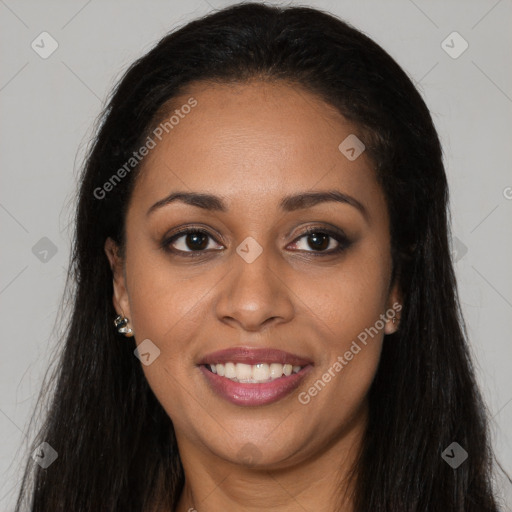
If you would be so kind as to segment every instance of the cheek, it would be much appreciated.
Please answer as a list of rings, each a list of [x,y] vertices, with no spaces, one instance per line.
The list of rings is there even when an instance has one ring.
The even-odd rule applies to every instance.
[[[301,429],[313,432],[318,436],[337,435],[340,430],[357,423],[366,403],[366,397],[378,367],[382,347],[383,333],[379,315],[383,313],[382,302],[377,294],[370,292],[370,286],[360,286],[354,281],[347,280],[340,284],[331,286],[329,292],[322,297],[324,308],[318,308],[318,313],[322,319],[322,333],[320,362],[316,366],[314,376],[297,391],[297,401],[301,410]],[[321,418],[320,425],[317,418]]]
[[[340,265],[339,270],[328,275],[325,279],[318,281],[311,279],[305,280],[302,295],[307,298],[307,304],[325,324],[332,336],[334,344],[340,344],[343,348],[343,342],[354,339],[367,328],[374,326],[386,308],[388,298],[389,266],[387,259],[377,257],[366,245],[360,247],[358,251],[353,253]],[[382,321],[377,325],[382,329]]]
[[[373,377],[379,361],[383,335],[384,323],[380,316],[386,309],[378,287],[378,283],[365,284],[347,279],[340,283],[332,283],[328,292],[322,296],[323,307],[319,307],[317,313],[323,322],[323,350],[324,354],[321,361],[321,371],[325,382],[334,383],[334,388],[341,384],[356,399],[356,388],[363,392]]]
[[[129,282],[130,308],[135,332],[138,338],[142,337],[152,339],[168,352],[172,350],[179,351],[180,345],[187,340],[179,334],[187,331],[189,339],[195,330],[201,327],[204,321],[204,307],[208,300],[209,290],[213,289],[218,282],[219,278],[218,274],[201,270],[197,266],[197,271],[175,269],[162,255],[154,256],[142,252],[133,254],[132,258],[127,260],[127,274],[131,276]]]
[[[317,411],[309,417],[305,414],[305,421],[315,423],[311,418],[316,414],[326,410],[330,411],[325,427],[329,425],[334,428],[356,413],[362,404],[375,375],[379,363],[385,324],[380,315],[386,312],[388,280],[388,261],[384,258],[371,257],[372,253],[365,248],[352,258],[347,258],[342,270],[326,284],[313,281],[309,281],[307,306],[302,313],[318,318],[319,333],[322,338],[322,353],[321,360],[314,378],[300,391],[303,395],[298,395],[299,402],[309,411]]]
[[[131,263],[132,269],[130,288],[130,307],[137,344],[146,339],[151,340],[160,350],[158,357],[149,365],[141,366],[150,387],[166,412],[177,426],[194,420],[186,413],[190,411],[190,381],[200,376],[194,376],[195,368],[193,347],[195,340],[204,339],[205,304],[208,299],[207,291],[215,285],[215,281],[205,273],[203,278],[184,280],[177,271],[172,271],[170,266],[146,258],[134,256]],[[130,269],[127,262],[127,274]]]
[[[194,352],[195,340],[204,340],[205,315],[204,310],[209,299],[208,291],[219,281],[206,271],[194,279],[187,272],[187,280],[183,277],[185,272],[176,271],[160,257],[152,258],[142,253],[134,253],[127,260],[126,272],[130,277],[129,283],[130,311],[137,344],[148,339],[157,346],[160,352],[154,363],[142,367],[149,384],[170,416],[173,409],[183,409],[188,396],[183,387],[187,380],[192,378],[191,372],[195,371]]]

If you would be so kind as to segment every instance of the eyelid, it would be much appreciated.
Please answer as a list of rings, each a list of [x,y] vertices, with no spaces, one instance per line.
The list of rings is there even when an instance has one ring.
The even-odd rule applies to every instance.
[[[191,233],[198,233],[203,234],[212,239],[218,244],[216,237],[213,236],[210,231],[205,228],[193,226],[184,226],[186,227],[179,228],[169,236],[165,235],[160,245],[163,250],[170,253],[187,257],[191,256],[195,257],[203,255],[211,251],[201,250],[203,251],[184,251],[177,249],[170,248],[170,245],[178,239]]]
[[[313,250],[307,251],[297,251],[308,253],[314,256],[333,255],[342,252],[350,246],[352,242],[340,228],[332,228],[321,226],[309,226],[299,233],[291,243],[295,243],[306,236],[315,233],[315,234],[320,233],[328,235],[331,238],[337,241],[339,247],[325,251],[317,251]]]
[[[326,251],[317,251],[313,250],[307,251],[299,250],[294,252],[314,254],[314,256],[331,255],[342,252],[349,247],[352,243],[342,230],[337,228],[335,229],[322,226],[309,226],[295,236],[291,244],[297,243],[302,238],[313,233],[320,233],[325,234],[337,241],[339,247]],[[200,256],[213,251],[212,250],[190,251],[184,251],[177,249],[173,249],[169,248],[170,244],[174,242],[178,239],[190,233],[199,233],[211,238],[216,243],[220,245],[215,236],[212,235],[208,229],[197,226],[186,226],[176,230],[171,236],[164,236],[161,246],[165,251],[178,255],[193,256]],[[217,248],[215,251],[219,251]]]

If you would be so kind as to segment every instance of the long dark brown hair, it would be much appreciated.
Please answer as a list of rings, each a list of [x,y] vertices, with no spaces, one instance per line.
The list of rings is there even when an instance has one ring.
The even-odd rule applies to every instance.
[[[135,167],[102,199],[97,192],[143,143],[146,136],[167,103],[196,81],[243,83],[250,79],[281,80],[300,85],[326,101],[359,127],[389,209],[393,272],[404,294],[400,330],[384,339],[380,364],[369,394],[369,419],[356,469],[355,511],[362,512],[497,512],[491,481],[493,462],[484,405],[476,385],[459,304],[450,247],[447,182],[440,143],[428,109],[408,76],[381,47],[352,26],[320,10],[303,7],[279,7],[249,3],[232,6],[194,21],[167,35],[150,51],[131,66],[117,85],[103,114],[81,176],[68,284],[73,305],[61,356],[48,382],[54,386],[40,395],[48,401],[45,421],[31,449],[46,441],[59,453],[56,461],[44,470],[29,457],[16,510],[38,512],[148,512],[159,502],[174,510],[185,482],[171,420],[151,391],[130,343],[113,329],[112,274],[103,247],[109,235],[123,248],[126,210],[139,167]],[[455,470],[441,457],[444,450],[456,441],[470,456]]]

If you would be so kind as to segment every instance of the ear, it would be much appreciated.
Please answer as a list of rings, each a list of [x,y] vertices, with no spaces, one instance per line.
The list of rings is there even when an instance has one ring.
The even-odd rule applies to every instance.
[[[400,322],[401,315],[401,311],[403,308],[402,294],[398,283],[398,279],[395,279],[395,282],[392,287],[389,295],[386,313],[385,314],[387,318],[385,325],[384,332],[386,334],[392,334],[398,330]],[[396,321],[393,324],[393,319]]]
[[[113,304],[116,311],[119,315],[125,316],[129,319],[131,319],[129,300],[124,273],[124,262],[119,254],[119,246],[109,237],[106,241],[104,247],[105,252],[109,261],[113,276]]]

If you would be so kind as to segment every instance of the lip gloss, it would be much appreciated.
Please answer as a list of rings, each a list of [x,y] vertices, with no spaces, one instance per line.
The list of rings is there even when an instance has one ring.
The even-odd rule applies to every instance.
[[[242,406],[256,406],[269,404],[282,399],[288,395],[298,387],[300,383],[313,367],[309,364],[296,373],[278,378],[269,382],[257,383],[242,383],[233,381],[228,378],[219,376],[208,369],[205,365],[201,365],[200,369],[205,377],[207,382],[214,392],[231,403]]]

